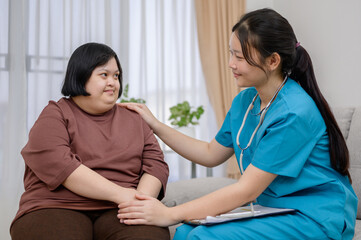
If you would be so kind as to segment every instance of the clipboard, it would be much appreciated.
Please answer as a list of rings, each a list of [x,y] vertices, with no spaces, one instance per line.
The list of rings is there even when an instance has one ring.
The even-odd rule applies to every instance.
[[[273,215],[289,213],[295,212],[296,210],[295,209],[281,208],[277,208],[267,207],[256,204],[253,206],[254,210],[252,214],[251,206],[243,206],[235,209],[227,213],[215,216],[207,216],[206,218],[202,219],[196,219],[188,221],[183,222],[189,224],[194,225],[210,225],[222,223],[232,221],[243,219],[258,217]]]

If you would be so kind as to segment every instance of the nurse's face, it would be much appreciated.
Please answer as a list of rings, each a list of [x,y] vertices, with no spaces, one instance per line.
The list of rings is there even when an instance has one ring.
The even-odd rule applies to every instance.
[[[239,40],[234,32],[233,32],[230,39],[229,48],[230,53],[229,66],[231,69],[236,82],[239,87],[258,87],[265,83],[267,77],[264,71],[258,67],[250,65],[245,59],[243,55],[241,45]],[[257,54],[252,50],[252,58],[259,62]]]

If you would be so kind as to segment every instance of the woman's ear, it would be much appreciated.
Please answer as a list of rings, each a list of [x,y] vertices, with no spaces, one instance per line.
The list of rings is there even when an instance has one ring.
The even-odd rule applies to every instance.
[[[281,62],[281,58],[279,54],[275,52],[271,54],[266,60],[267,67],[269,71],[273,71],[277,69],[279,66],[280,68]]]

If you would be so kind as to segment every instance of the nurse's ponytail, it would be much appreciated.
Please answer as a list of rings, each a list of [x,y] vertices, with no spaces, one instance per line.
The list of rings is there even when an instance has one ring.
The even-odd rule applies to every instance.
[[[343,175],[347,175],[351,182],[351,177],[348,170],[349,166],[349,152],[345,140],[327,101],[323,96],[318,86],[315,76],[311,59],[309,55],[305,49],[301,45],[296,48],[297,53],[295,61],[291,71],[290,77],[299,83],[304,90],[310,95],[316,104],[325,122],[327,128],[329,139],[329,143],[331,166],[336,170]]]
[[[265,63],[265,59],[273,53],[278,53],[282,60],[282,71],[284,75],[288,75],[300,84],[305,91],[310,95],[316,104],[325,122],[329,138],[330,159],[332,167],[337,171],[343,175],[347,175],[351,182],[351,178],[348,170],[349,166],[349,154],[346,142],[343,136],[332,112],[327,102],[323,96],[318,86],[314,73],[312,62],[308,53],[300,44],[297,40],[292,28],[287,20],[273,10],[269,9],[261,9],[245,14],[236,25],[232,28],[232,32],[235,32],[241,44],[243,55],[247,62],[251,65],[256,66],[265,71],[261,65]],[[251,49],[256,49],[259,53],[260,63],[254,60],[251,53]]]

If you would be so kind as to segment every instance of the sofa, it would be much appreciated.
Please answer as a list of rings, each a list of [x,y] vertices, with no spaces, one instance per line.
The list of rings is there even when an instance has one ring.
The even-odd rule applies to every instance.
[[[361,106],[354,108],[355,107],[350,108],[342,107],[333,109],[333,112],[344,136],[347,141],[347,145],[350,153],[350,171],[353,183],[352,184],[357,196],[361,196]],[[206,178],[197,178],[172,182],[168,184],[167,191],[165,197],[162,201],[166,206],[175,206],[197,198],[230,184],[234,183],[236,180],[228,178],[210,177]],[[360,203],[359,201],[356,223],[354,240],[355,239],[361,240],[361,214]],[[177,224],[169,227],[171,235],[172,239],[176,228],[181,224]]]

